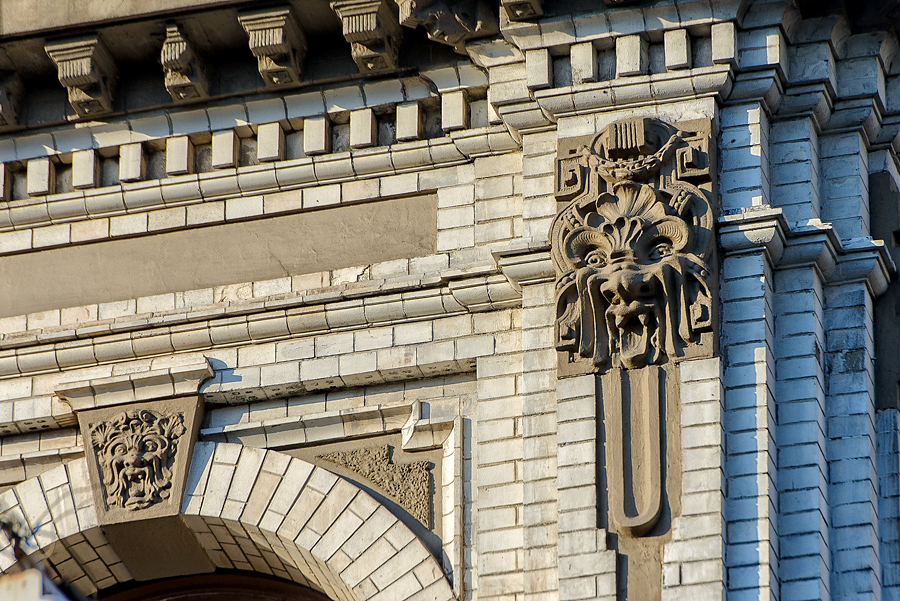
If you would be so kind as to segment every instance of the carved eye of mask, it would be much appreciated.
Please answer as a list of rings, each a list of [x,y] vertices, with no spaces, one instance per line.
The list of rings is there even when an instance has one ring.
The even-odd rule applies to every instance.
[[[125,445],[122,443],[117,443],[112,449],[112,453],[116,455],[124,455],[127,453],[127,449]]]
[[[658,238],[651,243],[649,247],[649,251],[647,254],[649,260],[654,261],[658,261],[673,254],[674,254],[673,244],[670,240],[663,238]]]
[[[590,267],[599,268],[606,266],[608,259],[605,251],[598,249],[594,249],[585,256],[584,262]]]

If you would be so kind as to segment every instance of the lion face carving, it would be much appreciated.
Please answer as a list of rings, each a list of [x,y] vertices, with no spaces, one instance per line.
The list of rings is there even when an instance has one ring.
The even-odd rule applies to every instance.
[[[106,500],[110,507],[118,507],[129,510],[144,509],[169,497],[171,485],[172,471],[178,440],[186,431],[182,414],[164,415],[148,410],[122,412],[112,420],[94,425],[91,430],[91,438],[101,470],[106,492]]]
[[[603,192],[587,193],[575,199],[558,215],[551,228],[552,254],[557,273],[556,347],[578,360],[589,359],[595,370],[610,366],[632,369],[665,362],[666,358],[682,356],[685,345],[700,341],[698,333],[710,328],[711,298],[707,282],[709,275],[705,260],[710,239],[711,213],[703,192],[688,183],[669,181],[669,187],[661,189],[652,180],[681,141],[675,133],[658,141],[661,150],[649,159],[638,156],[614,163],[604,157],[598,159],[591,148],[582,152],[606,183]]]

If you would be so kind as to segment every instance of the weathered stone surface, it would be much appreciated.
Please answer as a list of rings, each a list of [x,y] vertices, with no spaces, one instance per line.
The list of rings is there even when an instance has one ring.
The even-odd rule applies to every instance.
[[[431,527],[431,463],[426,461],[397,464],[392,462],[391,457],[392,448],[388,445],[329,453],[318,457],[347,468],[376,484],[426,527]]]

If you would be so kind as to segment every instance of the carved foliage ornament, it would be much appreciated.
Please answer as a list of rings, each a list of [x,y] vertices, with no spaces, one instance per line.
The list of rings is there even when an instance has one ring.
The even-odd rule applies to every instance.
[[[108,506],[131,510],[144,509],[169,497],[172,484],[173,467],[178,440],[186,431],[183,414],[161,414],[147,409],[122,412],[111,420],[98,423],[91,428],[90,437],[99,463]]]
[[[575,199],[557,216],[551,227],[552,258],[556,269],[556,348],[569,354],[570,362],[589,362],[589,372],[614,367],[637,369],[682,356],[686,346],[700,341],[699,333],[711,329],[712,300],[708,282],[710,276],[707,264],[712,244],[712,210],[706,196],[691,180],[708,179],[708,169],[698,168],[701,153],[685,140],[692,135],[655,119],[633,119],[614,123],[558,163],[558,195]]]
[[[465,44],[468,40],[493,35],[499,32],[499,24],[490,4],[485,0],[395,0],[399,8],[399,20],[402,25],[414,28],[420,26],[425,29],[430,39],[453,47],[456,52],[465,54]]]

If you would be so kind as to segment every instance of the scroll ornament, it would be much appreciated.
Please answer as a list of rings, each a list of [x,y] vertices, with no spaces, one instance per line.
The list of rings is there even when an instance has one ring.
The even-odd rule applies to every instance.
[[[147,508],[168,498],[172,484],[173,466],[177,449],[177,441],[186,431],[183,414],[162,414],[149,410],[134,410],[121,413],[111,420],[95,424],[91,429],[90,435],[101,471],[108,506],[134,511]]]
[[[569,353],[570,361],[590,361],[590,372],[612,368],[637,369],[682,356],[685,346],[699,342],[699,333],[711,329],[712,301],[707,263],[711,252],[713,218],[710,203],[702,190],[689,181],[699,173],[708,179],[708,170],[696,169],[699,153],[685,140],[690,134],[655,119],[633,119],[614,123],[561,162],[558,188],[575,197],[555,219],[551,227],[552,257],[556,271],[556,349]]]

